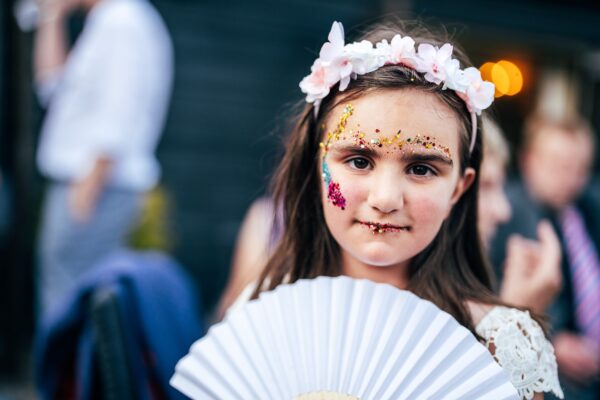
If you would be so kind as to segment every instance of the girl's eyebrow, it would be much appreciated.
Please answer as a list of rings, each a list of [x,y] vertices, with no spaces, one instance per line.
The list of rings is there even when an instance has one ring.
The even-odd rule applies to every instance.
[[[403,160],[406,162],[414,163],[415,162],[439,162],[453,167],[453,160],[450,158],[441,154],[437,153],[408,152],[402,156]]]
[[[370,157],[375,158],[379,156],[378,152],[373,149],[369,147],[363,147],[365,148],[360,147],[355,144],[336,144],[330,147],[327,151],[329,153],[349,153],[361,155]]]
[[[403,153],[401,157],[403,161],[407,163],[424,162],[437,162],[451,166],[453,166],[453,160],[449,157],[441,154],[436,151],[427,152],[417,151],[407,149],[403,151]],[[380,157],[381,151],[377,151],[371,147],[367,147],[361,148],[354,144],[337,144],[328,149],[328,153],[336,153],[340,154],[347,153],[353,153],[351,154],[366,156],[374,159]]]

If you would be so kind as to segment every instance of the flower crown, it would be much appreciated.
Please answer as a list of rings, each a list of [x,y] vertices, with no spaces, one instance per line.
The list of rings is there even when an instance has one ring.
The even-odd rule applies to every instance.
[[[482,80],[480,71],[473,67],[461,69],[459,61],[452,58],[453,46],[448,43],[439,48],[427,43],[419,44],[415,51],[415,41],[410,37],[396,34],[389,43],[385,39],[374,45],[366,40],[345,45],[343,24],[336,21],[332,25],[327,41],[321,48],[319,55],[311,67],[311,73],[300,82],[300,88],[306,95],[306,102],[314,104],[316,114],[320,103],[329,93],[331,88],[339,82],[339,91],[344,91],[352,79],[356,79],[358,75],[370,73],[385,65],[403,65],[425,75],[424,79],[437,85],[443,83],[442,89],[452,89],[465,102],[471,115],[473,130],[471,137],[470,152],[474,146],[476,130],[476,115],[480,115],[481,111],[489,107],[493,101],[495,88],[493,83]]]

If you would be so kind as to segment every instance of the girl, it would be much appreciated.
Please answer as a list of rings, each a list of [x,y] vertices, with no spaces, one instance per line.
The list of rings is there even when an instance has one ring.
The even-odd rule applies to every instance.
[[[410,37],[398,26],[379,26],[366,33],[359,42],[345,45],[342,25],[336,22],[309,75],[300,84],[308,103],[301,112],[287,141],[285,153],[274,177],[275,204],[282,204],[284,233],[261,275],[253,295],[302,278],[343,275],[392,284],[433,302],[467,327],[485,343],[497,360],[508,372],[523,399],[541,398],[549,390],[562,398],[553,350],[539,326],[527,313],[503,306],[492,292],[492,280],[481,246],[477,229],[477,204],[478,176],[482,155],[479,115],[493,100],[494,86],[482,80],[476,68],[461,69],[467,62],[460,52],[421,30],[412,32]]]
[[[560,244],[557,236],[549,222],[542,222],[538,228],[539,240],[535,241],[516,236],[511,239],[507,247],[508,256],[503,266],[503,276],[499,292],[500,299],[504,302],[542,314],[551,303],[562,285],[560,266],[561,256]],[[275,212],[273,201],[270,197],[261,197],[252,204],[245,217],[239,232],[234,251],[229,281],[218,308],[218,320],[222,319],[235,300],[239,298],[241,303],[248,299],[255,288],[252,283],[256,281],[273,251],[282,233],[281,211]],[[482,124],[483,158],[479,173],[478,212],[478,230],[484,247],[488,249],[499,225],[507,221],[511,214],[511,207],[504,192],[505,172],[509,157],[509,147],[499,126],[488,116],[483,116]]]

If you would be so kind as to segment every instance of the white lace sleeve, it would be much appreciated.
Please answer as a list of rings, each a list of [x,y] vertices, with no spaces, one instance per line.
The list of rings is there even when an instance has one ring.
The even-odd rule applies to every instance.
[[[538,323],[532,319],[528,312],[506,307],[495,307],[482,319],[476,328],[477,333],[486,340],[486,345],[492,352],[496,360],[510,376],[511,383],[515,386],[521,398],[529,400],[533,398],[536,392],[552,392],[561,399],[564,397],[558,378],[557,365],[553,347],[547,339]]]

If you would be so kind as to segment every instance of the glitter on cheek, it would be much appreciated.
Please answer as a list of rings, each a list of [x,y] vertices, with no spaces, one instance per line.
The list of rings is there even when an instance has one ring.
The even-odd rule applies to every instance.
[[[330,170],[325,158],[323,158],[322,163],[322,169],[323,171],[322,176],[328,191],[327,197],[331,202],[335,206],[345,210],[346,204],[346,200],[340,190],[339,184],[333,181],[332,180]]]
[[[328,198],[334,206],[341,208],[341,210],[345,210],[346,204],[346,200],[340,191],[339,184],[335,182],[331,181],[328,187]]]
[[[322,161],[322,176],[326,185],[329,186],[331,182],[331,174],[327,163],[325,157],[324,157]]]

